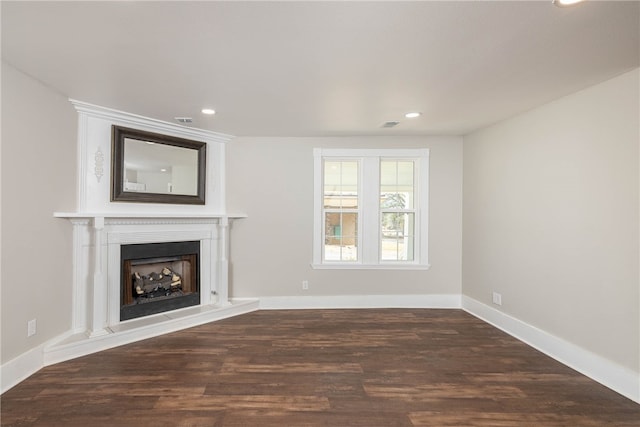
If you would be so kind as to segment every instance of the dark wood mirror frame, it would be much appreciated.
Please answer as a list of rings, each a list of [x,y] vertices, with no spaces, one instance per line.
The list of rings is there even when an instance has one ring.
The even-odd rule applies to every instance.
[[[174,204],[190,204],[205,205],[206,159],[206,143],[133,129],[112,125],[112,132],[111,192],[111,201],[118,202],[157,203]],[[125,191],[124,170],[125,138],[133,139],[195,150],[197,151],[197,195],[167,194],[129,191]]]

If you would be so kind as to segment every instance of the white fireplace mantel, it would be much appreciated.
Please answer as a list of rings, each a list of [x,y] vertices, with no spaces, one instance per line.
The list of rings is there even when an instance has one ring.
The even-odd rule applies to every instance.
[[[50,364],[114,346],[256,309],[251,303],[243,303],[243,307],[233,306],[229,301],[228,289],[229,281],[229,229],[233,221],[247,216],[242,214],[230,215],[197,213],[188,214],[74,213],[57,212],[54,217],[68,219],[73,225],[73,292],[72,337],[46,350],[45,357]],[[200,305],[120,322],[120,246],[127,244],[169,242],[174,241],[200,241],[200,299]]]
[[[200,278],[201,286],[201,305],[217,304],[223,306],[228,304],[229,225],[232,220],[246,217],[246,215],[192,214],[174,214],[86,213],[54,213],[55,217],[69,219],[73,225],[73,238],[74,268],[72,329],[74,333],[86,332],[90,337],[108,334],[111,328],[120,325],[119,313],[120,287],[120,246],[127,244],[155,243],[183,241],[199,241],[201,246]]]

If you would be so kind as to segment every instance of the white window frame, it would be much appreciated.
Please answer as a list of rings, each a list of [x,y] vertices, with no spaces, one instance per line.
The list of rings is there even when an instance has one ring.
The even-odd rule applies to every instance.
[[[429,268],[428,257],[429,169],[429,149],[334,149],[314,148],[314,215],[312,267],[318,269],[398,269],[421,270]],[[324,159],[336,161],[359,161],[358,202],[358,261],[323,261],[324,240],[323,195],[323,163]],[[381,260],[380,237],[380,160],[411,160],[415,162],[416,177],[414,181],[415,201],[415,216],[414,259],[409,261]]]

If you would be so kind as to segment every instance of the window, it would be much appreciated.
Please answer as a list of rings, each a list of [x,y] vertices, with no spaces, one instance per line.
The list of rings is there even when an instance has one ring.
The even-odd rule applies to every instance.
[[[324,259],[328,261],[357,261],[358,257],[358,180],[359,162],[351,160],[325,160],[323,168],[323,187],[324,235]]]
[[[428,149],[404,149],[374,150],[352,149],[316,149],[314,150],[315,164],[315,194],[313,268],[396,268],[419,269],[428,268],[427,245],[428,205]]]

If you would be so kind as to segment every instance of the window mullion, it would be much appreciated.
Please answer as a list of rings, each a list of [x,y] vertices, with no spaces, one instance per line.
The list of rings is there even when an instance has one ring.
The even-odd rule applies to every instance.
[[[316,147],[313,152],[314,156],[314,212],[314,237],[319,240],[313,244],[312,262],[317,265],[321,264],[323,259],[324,226],[323,190],[323,183],[322,150]]]
[[[363,255],[362,262],[365,264],[377,264],[379,257],[380,234],[379,229],[380,218],[379,195],[379,159],[376,157],[366,157],[362,159],[362,216],[362,251]]]

